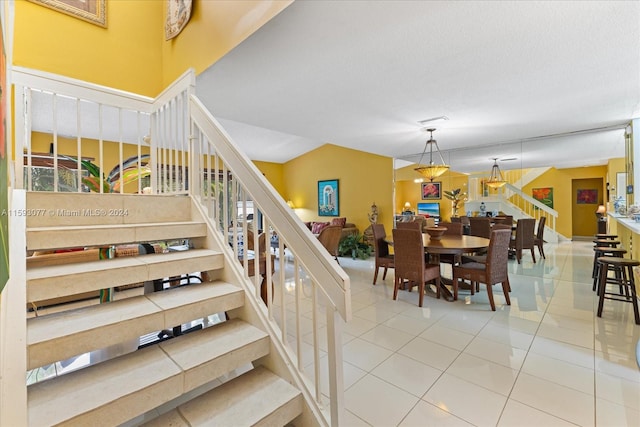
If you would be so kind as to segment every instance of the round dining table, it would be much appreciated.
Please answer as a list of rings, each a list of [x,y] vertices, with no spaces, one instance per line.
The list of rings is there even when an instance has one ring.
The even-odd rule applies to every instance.
[[[428,233],[422,233],[423,244],[426,253],[436,256],[436,262],[439,262],[439,255],[444,254],[460,255],[460,254],[476,252],[488,247],[490,240],[482,237],[467,235],[453,236],[455,235],[444,235],[438,239],[431,239]],[[446,285],[451,284],[451,280],[441,278],[440,284],[442,296],[449,301],[453,301],[453,295]],[[393,245],[393,240],[392,236],[388,236],[384,239],[388,244]]]

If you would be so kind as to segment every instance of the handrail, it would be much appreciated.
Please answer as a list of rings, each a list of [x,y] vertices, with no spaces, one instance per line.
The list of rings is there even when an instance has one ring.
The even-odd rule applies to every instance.
[[[241,284],[247,291],[247,298],[272,339],[273,347],[282,359],[291,379],[300,387],[307,403],[320,425],[340,425],[344,412],[341,332],[342,322],[351,320],[351,297],[349,277],[294,213],[248,157],[237,148],[229,136],[195,95],[195,73],[190,69],[154,99],[43,72],[16,67],[14,71],[16,139],[15,167],[17,188],[32,191],[32,171],[40,167],[32,165],[32,144],[34,104],[44,103],[46,118],[52,126],[53,191],[87,191],[80,172],[83,153],[92,152],[101,171],[110,168],[116,158],[121,171],[133,164],[140,182],[143,156],[149,157],[150,188],[153,193],[188,194],[200,212],[206,214],[214,243],[220,245],[228,258],[229,274],[243,273],[245,279]],[[269,263],[265,277],[268,304],[263,303],[258,276],[248,277],[248,261],[243,264],[237,259],[242,253],[243,237],[248,235],[248,223],[237,224],[239,206],[246,212],[248,202],[256,209],[261,229],[279,237],[278,251],[293,260],[289,261],[280,255],[278,272]],[[307,321],[306,303],[312,306],[313,373],[307,372],[309,361],[303,359],[303,332],[300,324]],[[74,153],[58,152],[59,126],[67,125],[75,148],[64,148]],[[329,368],[329,391],[321,389],[320,356],[326,352]],[[103,131],[103,110],[115,110],[113,132]],[[72,180],[77,185],[60,187],[59,171],[76,173]],[[125,150],[136,153],[134,163],[125,163]],[[125,191],[120,173],[120,189],[110,188],[103,191]],[[295,298],[295,307],[286,307],[289,303],[285,296]],[[93,119],[97,125],[91,129],[83,123]],[[254,271],[259,271],[258,257],[254,257]],[[27,186],[22,182],[23,166],[29,173],[24,174]],[[254,247],[259,247],[258,236],[255,232]],[[326,325],[326,338],[319,336]],[[303,291],[308,301],[301,305]],[[318,344],[322,337],[327,347]],[[324,322],[317,318],[324,312]],[[138,192],[147,191],[138,185]],[[289,342],[293,335],[297,343]]]
[[[252,162],[230,142],[231,138],[222,128],[216,120],[196,96],[191,96],[191,116],[193,121],[211,141],[215,141],[216,150],[226,166],[247,190],[252,199],[269,218],[274,229],[283,234],[287,242],[287,246],[297,253],[303,266],[307,271],[321,286],[328,297],[336,307],[342,318],[346,321],[351,319],[349,277],[341,268],[336,268],[335,261],[286,204],[283,199],[273,197],[277,192]],[[309,263],[305,260],[317,260],[318,262]]]
[[[552,209],[530,196],[525,193],[519,188],[511,184],[507,183],[506,188],[515,193],[519,196],[524,200],[539,209],[547,213],[552,216],[557,218],[558,214],[556,210]]]

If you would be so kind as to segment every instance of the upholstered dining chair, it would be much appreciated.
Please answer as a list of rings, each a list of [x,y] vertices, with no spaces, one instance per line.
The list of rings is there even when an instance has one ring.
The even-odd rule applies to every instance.
[[[547,259],[546,258],[543,247],[544,241],[544,232],[546,220],[546,217],[542,216],[538,221],[538,226],[534,240],[534,243],[543,259]]]
[[[458,299],[458,285],[460,279],[470,280],[472,292],[481,282],[486,285],[488,296],[492,311],[496,311],[492,287],[495,283],[501,283],[506,302],[510,306],[510,296],[509,298],[510,287],[507,268],[509,245],[511,238],[511,230],[502,229],[492,231],[485,262],[469,262],[453,267],[453,288],[454,300]]]
[[[374,240],[375,269],[374,271],[373,284],[376,284],[378,273],[380,268],[384,268],[383,275],[383,281],[386,277],[388,268],[394,268],[394,255],[389,253],[389,245],[385,240],[386,236],[386,232],[383,224],[372,224],[372,229]]]
[[[323,228],[319,234],[318,239],[320,242],[335,259],[339,265],[338,254],[338,248],[342,232],[342,227],[338,225],[330,225]]]
[[[425,287],[426,282],[434,282],[437,289],[437,298],[440,298],[440,265],[429,264],[425,261],[424,248],[421,232],[417,230],[396,228],[392,230],[393,236],[395,260],[395,267],[394,290],[393,299],[396,300],[399,288],[404,284],[410,291],[413,286],[418,286],[419,292],[419,306],[422,307]]]
[[[534,250],[535,244],[534,242],[535,238],[534,232],[535,224],[535,218],[521,218],[523,219],[518,219],[515,234],[512,238],[509,246],[511,251],[515,252],[516,258],[519,265],[521,263],[522,255],[522,251],[525,249],[530,249],[534,264],[536,262]]]

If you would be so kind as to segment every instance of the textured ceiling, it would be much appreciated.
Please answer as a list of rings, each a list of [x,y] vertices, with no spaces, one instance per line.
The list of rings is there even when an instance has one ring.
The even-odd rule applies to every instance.
[[[491,168],[491,158],[518,158],[500,165],[505,168],[544,166],[567,167],[602,164],[610,157],[624,157],[623,128],[632,118],[640,117],[640,2],[588,1],[584,2],[382,1],[296,1],[197,78],[197,94],[252,159],[282,163],[326,143],[416,162],[428,137],[418,120],[447,115],[450,120],[436,124],[435,140],[454,170],[472,172]]]

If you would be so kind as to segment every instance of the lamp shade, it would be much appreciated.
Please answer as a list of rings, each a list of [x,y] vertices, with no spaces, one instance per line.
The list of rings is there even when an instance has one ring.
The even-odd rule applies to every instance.
[[[486,182],[486,185],[490,187],[495,189],[500,188],[506,184],[507,182],[503,177],[501,172],[497,163],[497,158],[494,158],[494,164],[492,167],[491,173],[489,178]]]
[[[417,168],[414,169],[425,178],[431,181],[440,176],[449,170],[450,166],[445,163],[437,145],[437,141],[432,138],[432,132],[436,129],[428,129],[430,136],[426,143]],[[433,160],[433,151],[434,145],[437,153],[440,157],[442,164],[435,164]],[[429,164],[425,165],[421,164],[423,158],[427,151],[429,148]]]
[[[601,215],[606,213],[606,209],[604,205],[599,205],[596,211],[597,214],[601,214]]]

